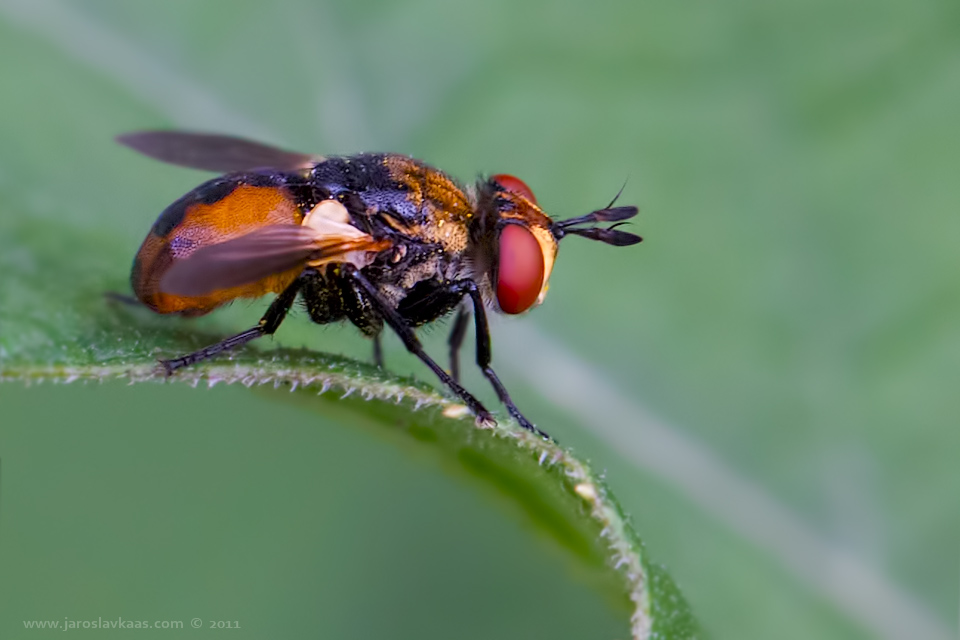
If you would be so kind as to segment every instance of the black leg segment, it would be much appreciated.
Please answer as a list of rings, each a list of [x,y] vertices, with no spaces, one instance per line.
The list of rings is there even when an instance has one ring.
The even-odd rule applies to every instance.
[[[493,422],[492,414],[471,394],[456,381],[426,353],[414,331],[388,301],[384,300],[379,292],[359,270],[348,264],[342,267],[344,275],[352,280],[363,294],[367,297],[389,326],[393,329],[409,351],[415,355],[431,369],[443,383],[465,403],[475,415],[479,422]]]
[[[176,358],[168,360],[161,360],[160,363],[168,375],[179,369],[196,363],[265,335],[272,335],[280,325],[294,302],[301,286],[299,279],[293,283],[275,299],[257,325],[247,330],[192,353]]]
[[[515,418],[521,426],[545,439],[552,439],[549,435],[536,427],[522,414],[513,402],[508,393],[491,366],[492,355],[489,328],[485,312],[483,301],[476,283],[471,280],[465,280],[454,283],[454,286],[462,287],[472,300],[474,308],[476,341],[476,360],[484,375],[491,383],[501,401],[506,407],[511,416]]]
[[[450,372],[453,379],[459,382],[459,353],[464,339],[469,318],[469,312],[462,306],[460,306],[452,329],[448,340],[449,348],[450,368]]]

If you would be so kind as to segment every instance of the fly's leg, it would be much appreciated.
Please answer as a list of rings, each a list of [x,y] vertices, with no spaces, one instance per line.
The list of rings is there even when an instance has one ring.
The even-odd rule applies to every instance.
[[[139,307],[144,306],[138,299],[132,296],[111,291],[103,293],[104,298],[109,301],[118,303],[134,307]]]
[[[177,358],[159,361],[168,376],[177,370],[191,365],[233,348],[237,347],[265,335],[272,335],[283,321],[296,298],[300,288],[300,281],[296,280],[275,299],[257,325],[247,330],[192,353]]]
[[[492,355],[489,328],[482,298],[476,283],[471,280],[463,280],[456,282],[451,285],[466,292],[470,297],[473,303],[475,320],[476,346],[476,360],[484,375],[490,382],[494,388],[500,400],[506,407],[510,415],[515,418],[522,427],[545,439],[552,439],[549,435],[539,429],[526,419],[513,402],[504,386],[491,366]]]
[[[352,265],[347,264],[342,267],[342,271],[369,300],[388,325],[395,331],[409,351],[415,355],[431,369],[444,384],[466,404],[475,415],[479,423],[489,423],[494,422],[492,416],[484,406],[445,371],[426,353],[414,331],[398,313],[388,301],[384,300],[378,290]]]
[[[466,332],[469,316],[469,312],[462,306],[460,306],[452,329],[448,341],[449,347],[450,369],[451,376],[454,380],[459,382],[459,354]]]

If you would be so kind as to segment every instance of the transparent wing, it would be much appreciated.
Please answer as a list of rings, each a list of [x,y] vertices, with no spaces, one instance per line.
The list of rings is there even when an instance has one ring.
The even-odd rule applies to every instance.
[[[160,292],[182,296],[201,296],[220,290],[241,286],[321,260],[331,261],[352,251],[376,251],[383,248],[383,244],[368,236],[347,238],[318,233],[313,229],[297,225],[272,225],[257,230],[235,239],[198,249],[187,257],[174,263],[160,281]]]
[[[323,159],[319,156],[291,152],[267,145],[231,136],[178,131],[144,131],[120,135],[115,139],[120,143],[154,159],[181,166],[222,173],[244,171],[259,168],[272,168],[282,170],[295,170],[308,167]]]

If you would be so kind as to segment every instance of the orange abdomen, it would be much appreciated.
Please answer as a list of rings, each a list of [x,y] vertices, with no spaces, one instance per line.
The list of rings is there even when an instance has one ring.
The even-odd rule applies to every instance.
[[[268,225],[301,223],[303,215],[290,191],[269,176],[254,174],[241,174],[213,179],[187,194],[167,208],[158,218],[135,258],[131,275],[131,284],[138,299],[157,313],[179,313],[190,316],[203,315],[237,298],[254,298],[283,291],[300,274],[301,268],[273,275],[253,283],[192,297],[169,294],[160,289],[161,279],[176,262],[186,258],[199,248],[231,240]]]

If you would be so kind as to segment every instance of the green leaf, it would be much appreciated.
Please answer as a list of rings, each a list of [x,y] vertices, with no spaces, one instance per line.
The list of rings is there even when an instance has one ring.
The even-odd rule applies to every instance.
[[[169,379],[194,385],[241,384],[251,387],[285,387],[296,392],[279,398],[312,404],[320,394],[323,412],[337,411],[346,421],[374,423],[394,439],[406,439],[416,447],[428,449],[445,465],[476,479],[516,503],[533,523],[596,575],[591,580],[630,610],[634,637],[688,638],[696,631],[685,604],[668,578],[652,565],[618,504],[598,475],[566,449],[527,432],[511,420],[502,419],[494,429],[479,428],[465,407],[414,381],[389,376],[368,365],[340,357],[290,349],[246,350],[181,371]],[[53,229],[27,221],[28,215],[15,215],[5,221],[0,236],[0,267],[7,276],[0,294],[0,381],[25,383],[123,380],[134,382],[167,380],[155,361],[158,354],[184,353],[217,340],[212,334],[187,330],[182,323],[157,321],[143,310],[108,301],[101,293],[119,287],[118,276],[97,265],[107,255],[124,253],[118,244],[106,242],[108,230],[93,235],[65,225]],[[71,263],[84,265],[78,281],[68,288],[61,287],[63,274],[71,270]]]
[[[241,310],[230,310],[196,322],[157,317],[144,310],[108,300],[104,292],[125,292],[129,261],[153,211],[202,178],[135,159],[109,142],[122,129],[153,126],[158,119],[136,103],[130,84],[102,78],[103,69],[65,56],[57,49],[86,46],[83,23],[56,45],[14,27],[34,15],[15,2],[0,27],[0,65],[29,58],[45,79],[6,68],[16,87],[1,135],[0,172],[0,381],[21,383],[90,381],[164,382],[156,367],[156,357],[182,354],[211,343],[240,324]],[[559,549],[577,568],[576,573],[629,622],[633,638],[693,638],[698,632],[686,604],[665,572],[652,563],[624,514],[600,476],[565,447],[539,439],[503,417],[495,429],[479,429],[463,407],[414,379],[391,376],[354,360],[309,349],[277,348],[265,343],[182,371],[170,380],[201,386],[239,383],[261,391],[272,400],[304,406],[358,428],[370,429],[428,464],[436,465],[486,491],[541,533],[545,544]],[[55,103],[64,99],[78,118],[53,119],[37,105]],[[32,136],[23,136],[11,122],[23,123]],[[69,11],[52,3],[55,11]]]

